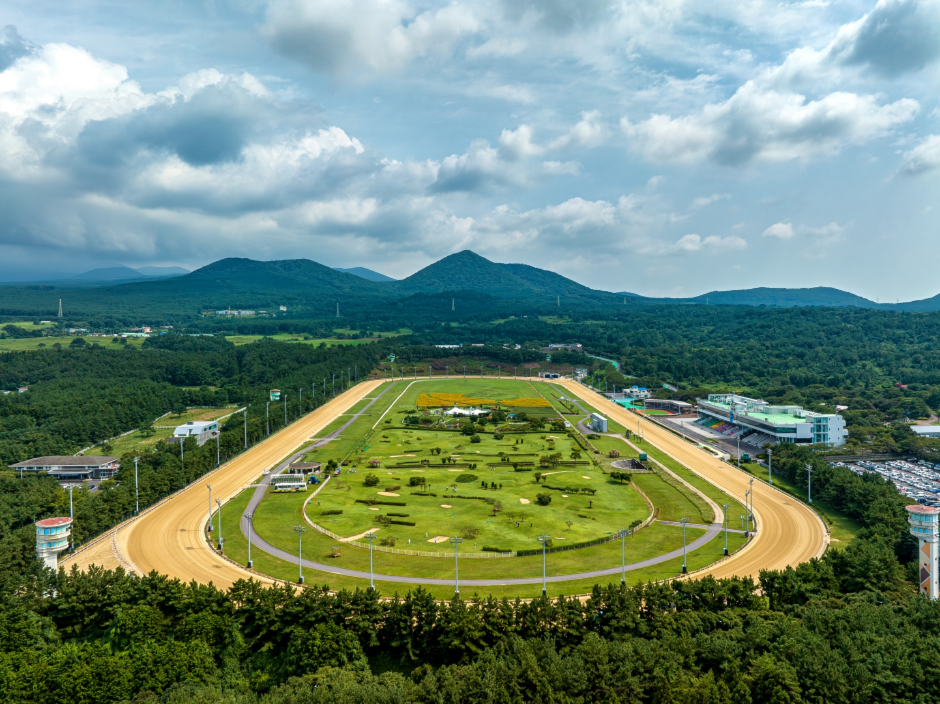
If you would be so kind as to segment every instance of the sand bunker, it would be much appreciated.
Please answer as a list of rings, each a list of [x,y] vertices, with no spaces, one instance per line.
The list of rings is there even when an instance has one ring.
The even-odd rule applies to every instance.
[[[568,495],[563,495],[565,494],[561,495],[563,499],[564,498],[568,498]]]
[[[412,469],[409,471],[414,472],[425,472],[428,470],[422,469]]]
[[[392,492],[382,491],[378,491],[378,495],[389,497],[396,497],[400,496],[400,494]]]
[[[434,538],[430,538],[427,542],[434,543],[440,543],[445,542],[449,540],[449,536],[435,536]]]
[[[566,473],[573,473],[574,470],[560,470],[558,471],[543,473],[542,472],[542,476],[547,476],[555,474]]]
[[[524,498],[520,498],[519,500],[521,504],[529,504],[531,503],[529,499]]]
[[[414,457],[417,455],[413,454],[400,454],[402,455],[397,455],[389,456],[392,458],[410,457]]]
[[[376,507],[369,507],[368,510],[375,511],[379,511],[380,509]]]
[[[591,477],[586,475],[582,475],[581,478],[586,479],[591,479]]]
[[[442,509],[443,508],[448,508],[446,509],[452,508],[452,505],[445,504],[441,504]]]
[[[461,469],[450,469],[449,472],[462,472],[465,470]]]

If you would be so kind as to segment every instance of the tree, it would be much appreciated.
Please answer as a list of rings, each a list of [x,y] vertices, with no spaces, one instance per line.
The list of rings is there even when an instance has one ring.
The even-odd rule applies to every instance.
[[[537,493],[536,497],[536,501],[539,505],[546,506],[550,504],[552,500],[552,496],[547,493]]]
[[[379,477],[374,474],[370,472],[365,475],[363,479],[364,485],[368,487],[373,487],[379,485]]]
[[[81,337],[77,337],[73,339],[69,345],[70,348],[74,349],[78,349],[86,347],[87,343],[85,339]]]

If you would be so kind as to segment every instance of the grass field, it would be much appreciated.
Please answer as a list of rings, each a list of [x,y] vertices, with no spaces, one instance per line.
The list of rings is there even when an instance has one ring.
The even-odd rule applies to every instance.
[[[226,340],[232,342],[237,346],[253,343],[265,337],[269,337],[280,342],[309,344],[317,346],[322,343],[329,347],[340,345],[354,345],[367,344],[376,340],[378,338],[371,338],[355,340],[348,340],[325,338],[314,338],[301,334],[279,333],[277,334],[268,336],[260,335],[236,335],[226,336]]]
[[[26,351],[52,348],[54,344],[59,344],[63,347],[68,347],[77,336],[52,337],[24,338],[18,339],[8,338],[0,339],[0,352],[11,351]],[[96,343],[109,348],[117,348],[123,346],[112,342],[115,338],[109,338],[85,337],[86,342],[90,345]],[[141,347],[145,338],[127,338],[127,344],[136,347]]]
[[[138,431],[112,441],[110,451],[106,453],[100,444],[85,452],[88,456],[120,456],[128,452],[133,452],[138,455],[152,451],[157,443],[168,438],[172,433],[174,428],[192,420],[214,420],[231,413],[236,409],[190,409],[180,416],[173,414],[160,419],[153,426],[154,435],[148,436]]]

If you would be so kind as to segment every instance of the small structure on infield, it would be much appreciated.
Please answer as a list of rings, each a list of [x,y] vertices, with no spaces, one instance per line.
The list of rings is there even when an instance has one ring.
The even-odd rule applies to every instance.
[[[38,559],[42,560],[46,566],[54,570],[57,570],[57,554],[69,548],[69,539],[71,532],[72,519],[68,517],[55,517],[41,520],[36,522],[36,550]]]
[[[275,402],[280,400],[281,391],[278,389],[271,389],[270,392],[270,401]]]
[[[600,414],[592,413],[591,416],[591,426],[594,431],[601,433],[608,433],[608,420]]]
[[[940,584],[938,584],[938,544],[940,524],[940,509],[918,504],[906,506],[909,516],[910,532],[918,540],[919,586],[919,592],[936,601],[940,595]]]

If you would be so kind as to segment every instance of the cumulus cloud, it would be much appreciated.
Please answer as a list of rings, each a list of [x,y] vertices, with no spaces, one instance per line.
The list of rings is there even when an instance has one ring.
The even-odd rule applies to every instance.
[[[269,5],[263,33],[275,50],[317,71],[332,73],[346,73],[360,67],[379,73],[401,68],[417,58],[436,52],[448,52],[458,40],[479,30],[480,23],[472,6],[458,3],[449,4],[435,9],[417,10],[410,3],[399,0],[274,0]]]
[[[940,165],[940,135],[929,135],[912,149],[904,153],[901,173],[907,175],[916,175],[937,169]]]
[[[919,108],[918,102],[909,98],[881,105],[875,96],[840,92],[831,93],[817,100],[809,100],[803,95],[764,89],[750,80],[724,102],[708,104],[696,114],[680,117],[658,114],[637,123],[622,118],[621,126],[633,149],[654,162],[692,163],[706,160],[726,165],[738,165],[758,161],[779,162],[837,153],[845,145],[862,143],[889,133],[896,126],[913,119]]]
[[[763,237],[775,238],[778,239],[785,240],[793,238],[795,234],[792,224],[785,222],[778,222],[767,228],[762,234]]]
[[[736,236],[719,237],[714,235],[703,238],[697,234],[688,234],[679,239],[670,249],[674,251],[691,252],[697,252],[705,250],[716,251],[738,250],[746,248],[747,244],[746,240]]]

